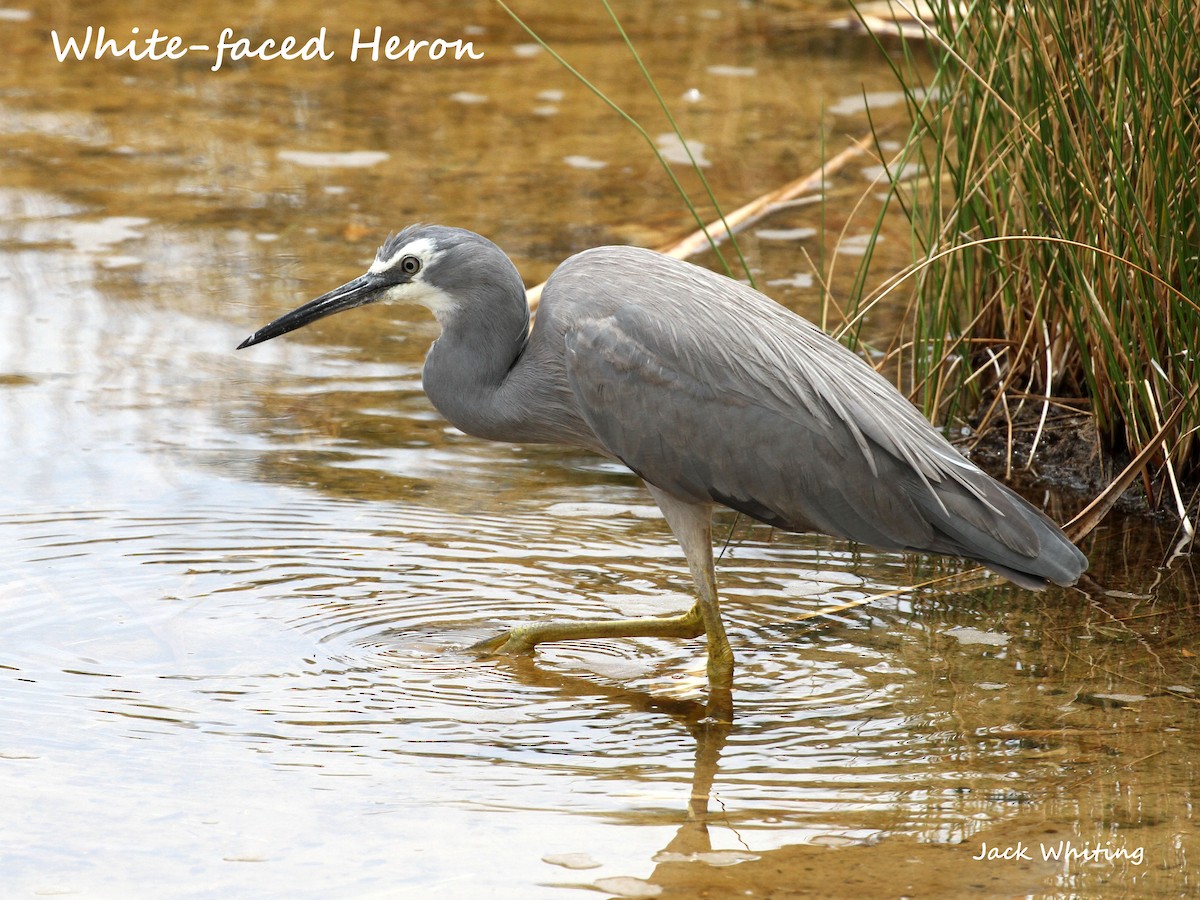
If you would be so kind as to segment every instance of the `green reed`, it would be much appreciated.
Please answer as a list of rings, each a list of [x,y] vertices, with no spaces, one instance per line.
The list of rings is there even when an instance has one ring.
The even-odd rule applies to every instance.
[[[905,361],[916,400],[943,422],[971,415],[981,430],[1022,406],[1033,410],[1035,422],[1082,405],[1093,415],[1101,441],[1112,451],[1133,455],[1157,434],[1160,425],[1200,382],[1200,21],[1196,0],[1103,0],[1085,5],[1064,0],[1008,4],[932,1],[928,40],[884,46],[907,95],[914,126],[891,171],[919,165],[916,179],[892,181],[887,200],[911,219],[918,255],[907,282],[915,293],[912,349]],[[1147,488],[1168,497],[1172,478],[1200,476],[1200,403],[1192,402],[1166,440]]]

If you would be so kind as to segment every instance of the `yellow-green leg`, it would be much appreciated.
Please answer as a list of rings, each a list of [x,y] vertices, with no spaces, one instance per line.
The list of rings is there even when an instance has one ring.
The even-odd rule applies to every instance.
[[[520,654],[530,652],[539,643],[575,640],[638,637],[693,638],[705,633],[705,626],[699,602],[686,613],[668,617],[645,617],[607,621],[552,622],[517,626],[497,636],[475,644],[472,649],[496,653]]]
[[[716,587],[711,538],[711,505],[685,503],[648,484],[651,493],[663,512],[687,558],[690,572],[696,585],[698,598],[690,610],[678,616],[648,617],[601,622],[590,621],[549,623],[518,626],[498,636],[476,644],[473,649],[491,653],[528,653],[539,643],[571,640],[637,637],[691,638],[706,634],[708,646],[708,673],[710,688],[727,699],[719,702],[713,713],[716,718],[726,719],[733,673],[733,654],[722,623]]]

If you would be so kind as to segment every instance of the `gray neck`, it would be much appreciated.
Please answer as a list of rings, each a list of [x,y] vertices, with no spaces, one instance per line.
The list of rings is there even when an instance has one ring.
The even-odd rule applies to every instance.
[[[514,411],[504,408],[501,390],[525,349],[528,336],[530,316],[523,285],[513,269],[512,279],[502,279],[479,287],[451,308],[437,311],[442,333],[429,350],[423,369],[423,387],[432,403],[447,420],[466,433],[495,440],[513,440],[504,423],[511,421]]]

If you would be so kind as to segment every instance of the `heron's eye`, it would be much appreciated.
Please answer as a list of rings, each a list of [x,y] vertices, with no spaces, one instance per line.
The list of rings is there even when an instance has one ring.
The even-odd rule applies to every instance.
[[[414,256],[405,256],[400,263],[400,269],[407,275],[414,275],[420,271],[422,264],[420,259]]]

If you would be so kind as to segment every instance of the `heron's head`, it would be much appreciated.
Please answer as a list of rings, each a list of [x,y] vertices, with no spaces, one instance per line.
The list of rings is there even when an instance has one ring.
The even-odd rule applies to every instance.
[[[366,273],[274,320],[257,331],[238,346],[242,349],[289,332],[334,313],[379,301],[418,304],[429,307],[443,324],[459,310],[472,305],[482,309],[497,292],[511,296],[515,290],[523,298],[523,287],[518,273],[509,259],[494,243],[470,231],[442,226],[413,225],[388,238],[380,248]]]

